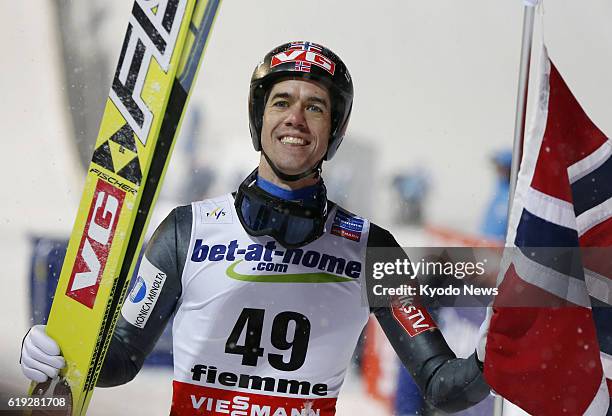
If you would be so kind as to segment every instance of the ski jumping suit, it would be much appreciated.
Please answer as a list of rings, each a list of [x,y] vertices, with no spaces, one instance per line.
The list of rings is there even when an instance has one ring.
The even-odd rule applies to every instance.
[[[175,208],[155,231],[142,260],[137,279],[125,302],[97,386],[106,387],[126,383],[136,375],[172,315],[176,313],[173,325],[173,347],[174,371],[172,415],[320,415],[331,416],[356,344],[371,312],[375,315],[398,355],[421,389],[425,398],[438,408],[451,412],[471,406],[490,394],[475,354],[466,359],[457,359],[424,308],[409,309],[401,306],[369,308],[362,299],[367,247],[397,248],[398,244],[388,231],[331,203],[324,234],[313,242],[297,249],[286,249],[270,237],[251,237],[243,228],[237,217],[232,194]],[[415,314],[419,317],[419,325],[414,325]]]

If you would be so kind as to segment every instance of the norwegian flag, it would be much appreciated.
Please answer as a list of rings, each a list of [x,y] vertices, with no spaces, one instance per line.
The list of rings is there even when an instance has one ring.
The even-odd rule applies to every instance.
[[[541,65],[538,113],[526,139],[521,166],[510,218],[510,227],[506,242],[507,250],[502,265],[499,286],[487,339],[484,375],[492,389],[533,415],[605,415],[609,411],[612,370],[612,268],[606,252],[612,244],[612,142],[589,120],[543,49]]]
[[[304,61],[296,61],[295,64],[295,71],[308,72],[312,71],[311,70],[311,63]]]
[[[307,51],[322,52],[322,46],[319,45],[315,43],[304,41],[299,41],[297,42],[291,42],[289,49],[292,50],[302,50]]]

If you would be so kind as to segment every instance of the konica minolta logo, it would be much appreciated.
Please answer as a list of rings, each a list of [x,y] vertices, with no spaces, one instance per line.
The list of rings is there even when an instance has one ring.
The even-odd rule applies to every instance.
[[[226,244],[209,245],[203,244],[203,239],[196,239],[191,256],[191,262],[218,262],[223,261],[232,262],[227,270],[227,276],[239,280],[275,282],[306,282],[319,283],[348,281],[359,278],[362,268],[361,262],[347,259],[314,250],[305,250],[300,248],[286,249],[277,246],[275,241],[268,241],[265,245],[253,243],[245,247],[240,245],[237,240],[233,240]],[[306,273],[288,273],[291,265],[313,270]],[[245,268],[242,263],[247,263],[250,267]],[[238,272],[238,265],[244,271]],[[274,274],[268,274],[264,272],[271,272]],[[248,274],[244,270],[248,270]]]
[[[137,303],[143,300],[147,292],[147,286],[142,276],[139,275],[132,289],[129,294],[129,298],[132,303]]]
[[[128,296],[129,301],[125,302],[121,311],[124,318],[133,325],[139,328],[144,328],[158,300],[167,277],[165,273],[152,264],[145,256],[142,260],[136,280]]]

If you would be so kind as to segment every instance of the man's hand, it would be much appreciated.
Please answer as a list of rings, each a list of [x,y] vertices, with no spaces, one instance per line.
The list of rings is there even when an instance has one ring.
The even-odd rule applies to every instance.
[[[493,309],[490,305],[487,309],[486,316],[479,329],[478,342],[476,350],[477,354],[477,357],[480,362],[484,363],[485,359],[486,349],[486,343],[488,332],[489,327],[492,315],[493,315]]]
[[[65,361],[61,354],[58,344],[50,337],[45,332],[45,325],[34,325],[26,335],[23,340],[20,360],[22,371],[27,378],[33,381],[40,382],[45,382],[50,378],[54,378],[58,376],[59,370],[65,366]]]

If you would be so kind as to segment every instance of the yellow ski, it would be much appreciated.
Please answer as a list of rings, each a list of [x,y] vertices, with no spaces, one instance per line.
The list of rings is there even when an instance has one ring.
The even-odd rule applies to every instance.
[[[85,413],[100,371],[142,243],[142,239],[163,178],[180,124],[219,5],[220,0],[135,0],[113,82],[106,105],[83,193],[47,325],[47,333],[58,342],[67,364],[59,379],[30,387],[31,395],[67,396],[67,414],[81,415]]]

